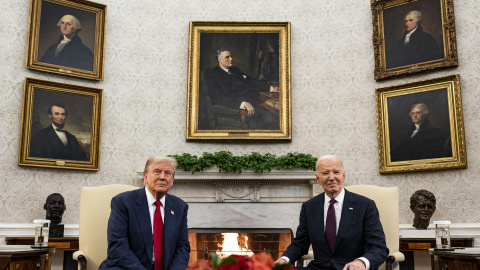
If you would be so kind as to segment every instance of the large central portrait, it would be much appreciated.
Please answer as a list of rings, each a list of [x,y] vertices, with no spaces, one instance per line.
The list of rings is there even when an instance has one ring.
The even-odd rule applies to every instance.
[[[189,63],[187,113],[187,140],[291,140],[290,62],[290,22],[190,22]]]

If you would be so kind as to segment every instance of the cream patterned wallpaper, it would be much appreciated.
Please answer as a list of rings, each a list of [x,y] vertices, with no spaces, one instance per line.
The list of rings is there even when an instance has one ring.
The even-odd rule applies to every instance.
[[[135,177],[150,154],[176,154],[186,152],[199,155],[205,151],[229,150],[235,154],[256,152],[280,155],[297,151],[318,156],[333,152],[344,159],[347,172],[346,184],[373,184],[383,186],[398,186],[400,190],[400,223],[411,224],[413,216],[409,208],[409,197],[417,189],[431,190],[437,196],[437,210],[432,220],[448,219],[458,223],[480,223],[480,160],[479,156],[480,120],[479,70],[480,60],[480,2],[469,0],[455,0],[456,30],[460,66],[457,68],[377,83],[373,78],[373,54],[370,0],[318,1],[260,0],[254,1],[192,0],[188,1],[152,0],[133,1],[127,0],[98,0],[108,6],[105,67],[105,81],[97,82],[26,70],[25,63],[30,0],[5,0],[0,2],[0,152],[0,223],[27,223],[44,216],[43,204],[47,194],[61,192],[66,199],[67,208],[63,223],[78,223],[80,187],[119,183],[138,185],[143,184]],[[190,20],[241,21],[291,21],[292,69],[293,142],[280,144],[222,143],[189,143],[185,142],[188,45],[188,30]],[[375,88],[444,76],[451,74],[461,74],[461,79],[469,169],[405,174],[379,175],[378,167],[375,97]],[[102,88],[104,92],[100,172],[87,172],[21,167],[17,166],[24,77],[28,77]]]

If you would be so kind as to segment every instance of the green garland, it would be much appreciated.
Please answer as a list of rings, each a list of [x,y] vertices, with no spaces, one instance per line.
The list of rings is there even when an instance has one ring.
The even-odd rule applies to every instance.
[[[200,157],[186,153],[179,155],[168,155],[177,159],[179,169],[183,169],[185,171],[192,171],[192,173],[202,171],[206,168],[217,165],[219,172],[236,172],[240,173],[244,170],[250,169],[257,173],[266,171],[270,172],[272,168],[276,168],[280,170],[290,170],[296,168],[305,168],[311,170],[315,170],[315,165],[318,158],[314,157],[310,154],[294,153],[289,153],[283,156],[277,157],[275,155],[268,153],[264,155],[254,152],[248,155],[234,156],[230,151],[221,151],[213,153],[204,152],[202,156]]]

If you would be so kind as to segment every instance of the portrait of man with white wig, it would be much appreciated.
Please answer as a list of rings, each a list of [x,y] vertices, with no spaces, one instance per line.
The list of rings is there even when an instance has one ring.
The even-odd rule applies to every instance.
[[[58,26],[61,34],[55,43],[49,47],[40,59],[41,62],[79,69],[93,71],[93,53],[88,47],[84,45],[81,39],[77,34],[83,29],[79,19],[72,15],[67,14],[62,16],[61,16],[56,25]]]

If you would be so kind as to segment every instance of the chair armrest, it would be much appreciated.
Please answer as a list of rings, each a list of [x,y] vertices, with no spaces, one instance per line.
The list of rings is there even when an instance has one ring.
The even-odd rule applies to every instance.
[[[396,263],[401,262],[405,260],[405,258],[404,254],[398,251],[395,252],[389,255],[386,261],[386,270],[392,270],[393,268],[393,263]]]
[[[77,250],[79,251],[75,251],[72,256],[73,259],[78,261],[81,270],[86,270],[87,268],[87,259],[86,255],[83,250]]]
[[[403,253],[399,251],[397,251],[389,255],[388,259],[386,260],[389,261],[391,260],[392,264],[394,262],[403,262],[405,259],[405,257]]]

